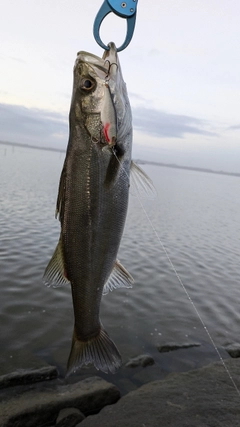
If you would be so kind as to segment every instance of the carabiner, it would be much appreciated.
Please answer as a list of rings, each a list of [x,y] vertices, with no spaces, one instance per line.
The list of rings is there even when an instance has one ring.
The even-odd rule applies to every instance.
[[[102,41],[99,34],[101,24],[104,18],[111,12],[115,13],[118,16],[127,20],[127,32],[125,40],[123,44],[118,48],[117,47],[117,52],[121,51],[127,47],[130,42],[132,38],[135,26],[136,18],[136,12],[137,4],[138,0],[127,0],[124,2],[120,0],[105,0],[102,5],[95,19],[93,28],[93,32],[95,39],[100,46],[105,50],[109,50],[109,46],[106,46]]]

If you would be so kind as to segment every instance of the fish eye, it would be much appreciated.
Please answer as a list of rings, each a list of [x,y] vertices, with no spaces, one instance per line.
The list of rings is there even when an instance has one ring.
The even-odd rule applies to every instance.
[[[93,80],[92,82],[90,79],[86,78],[87,79],[83,79],[81,83],[81,89],[88,91],[92,89],[94,86]]]

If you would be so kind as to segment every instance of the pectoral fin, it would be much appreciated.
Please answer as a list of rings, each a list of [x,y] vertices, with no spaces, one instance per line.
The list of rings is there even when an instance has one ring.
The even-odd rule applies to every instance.
[[[132,161],[131,160],[130,175],[131,179],[133,183],[134,190],[141,196],[147,197],[151,197],[152,198],[156,196],[156,191],[152,181],[144,171],[137,164]]]
[[[62,243],[61,236],[58,243],[58,244],[52,257],[50,261],[47,266],[43,276],[43,280],[46,285],[49,286],[57,287],[62,286],[66,284],[70,284],[70,281],[67,279],[65,270],[63,252],[62,247]]]
[[[56,218],[59,217],[59,219],[62,223],[63,219],[63,216],[65,199],[65,195],[66,177],[66,169],[64,165],[61,175],[59,185],[57,201],[56,208],[55,216]]]
[[[103,295],[105,295],[110,291],[114,289],[125,287],[126,288],[132,288],[132,284],[134,283],[134,279],[133,278],[130,274],[121,264],[117,259],[116,262],[110,276],[108,280],[105,284],[103,290]]]

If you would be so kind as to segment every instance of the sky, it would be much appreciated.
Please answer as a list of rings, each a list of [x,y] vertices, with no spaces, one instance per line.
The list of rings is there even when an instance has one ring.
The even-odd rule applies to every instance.
[[[127,85],[133,116],[133,158],[240,173],[240,0],[169,0],[165,1],[139,0],[135,31],[130,45],[119,54],[124,79]],[[83,50],[102,56],[103,50],[95,41],[92,30],[95,17],[103,0],[10,0],[6,1],[0,0],[0,140],[65,149],[68,141],[68,116],[72,91],[73,75],[72,71],[77,52]],[[113,40],[117,46],[122,44],[126,34],[126,20],[111,14],[102,22],[101,37],[105,44]]]

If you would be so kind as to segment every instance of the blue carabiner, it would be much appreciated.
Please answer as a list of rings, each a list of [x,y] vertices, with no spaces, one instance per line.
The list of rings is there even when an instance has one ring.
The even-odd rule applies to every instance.
[[[112,12],[121,17],[127,19],[127,32],[126,37],[124,43],[116,50],[119,52],[126,48],[130,42],[132,38],[135,26],[136,18],[136,12],[137,4],[138,0],[128,0],[124,1],[116,0],[105,0],[102,5],[95,19],[93,28],[93,32],[95,39],[100,46],[105,50],[109,50],[109,47],[104,44],[101,39],[99,33],[100,27],[103,20],[110,12]]]

